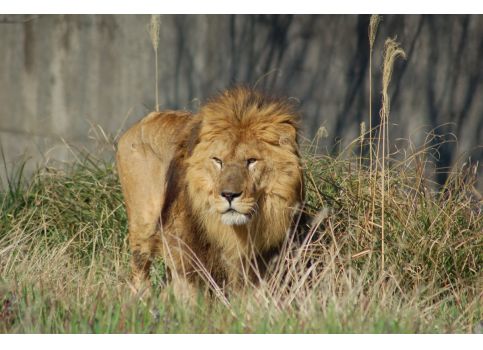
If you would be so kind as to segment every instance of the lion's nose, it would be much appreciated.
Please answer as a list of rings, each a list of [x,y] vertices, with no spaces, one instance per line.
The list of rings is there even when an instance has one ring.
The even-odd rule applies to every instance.
[[[234,198],[241,196],[242,192],[235,193],[235,192],[224,191],[222,192],[221,193],[222,198],[223,197],[231,204]]]

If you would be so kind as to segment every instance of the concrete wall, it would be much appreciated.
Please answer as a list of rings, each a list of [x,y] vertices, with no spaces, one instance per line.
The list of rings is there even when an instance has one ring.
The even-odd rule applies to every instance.
[[[154,56],[148,32],[149,15],[70,15],[14,16],[1,15],[0,21],[0,141],[9,169],[26,157],[32,158],[27,167],[52,159],[68,160],[72,155],[70,147],[85,147],[97,149],[103,147],[101,130],[113,136],[154,107]],[[330,131],[327,145],[338,139],[349,140],[357,135],[360,122],[368,119],[368,53],[367,30],[369,15],[330,16],[162,15],[159,57],[160,108],[184,108],[196,110],[200,102],[217,91],[235,83],[257,84],[262,88],[300,100],[306,135],[310,138],[322,124]],[[374,54],[374,124],[378,121],[381,58],[385,37],[396,36],[408,55],[407,61],[397,61],[391,87],[392,115],[391,135],[394,141],[400,137],[409,138],[419,145],[424,139],[426,131],[446,123],[439,131],[443,133],[454,133],[460,143],[446,145],[441,150],[440,166],[450,166],[461,151],[471,151],[473,158],[482,158],[481,142],[483,134],[483,16],[396,16],[384,16],[379,28]]]

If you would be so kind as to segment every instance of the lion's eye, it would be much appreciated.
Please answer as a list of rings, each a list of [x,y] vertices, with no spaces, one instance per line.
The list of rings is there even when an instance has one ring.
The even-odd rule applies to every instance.
[[[249,158],[248,160],[247,158],[246,164],[247,162],[247,167],[249,167],[249,166],[254,164],[257,160],[254,158]]]
[[[220,159],[216,157],[212,157],[212,160],[221,168],[223,164],[222,160],[220,160]]]

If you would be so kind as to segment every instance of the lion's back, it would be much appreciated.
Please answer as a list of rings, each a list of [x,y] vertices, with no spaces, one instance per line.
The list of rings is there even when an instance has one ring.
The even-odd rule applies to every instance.
[[[191,118],[191,113],[178,111],[164,111],[162,112],[152,112],[127,130],[118,141],[116,160],[119,176],[124,196],[131,227],[134,227],[130,235],[135,238],[152,234],[160,214],[165,195],[165,187],[166,175],[183,133],[188,130]]]

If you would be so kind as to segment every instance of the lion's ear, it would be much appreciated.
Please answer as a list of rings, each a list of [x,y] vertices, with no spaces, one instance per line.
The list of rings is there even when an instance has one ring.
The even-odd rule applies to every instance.
[[[279,145],[283,147],[283,146],[292,145],[293,143],[292,139],[286,135],[281,135],[279,139]]]
[[[279,142],[278,142],[281,147],[288,146],[293,147],[298,145],[297,129],[293,124],[289,123],[284,123],[278,126],[280,138],[279,136]]]
[[[187,137],[185,145],[186,145],[186,150],[189,157],[192,153],[197,144],[198,144],[200,140],[199,133],[200,135],[201,125],[201,120],[194,120],[192,124],[188,134]]]

